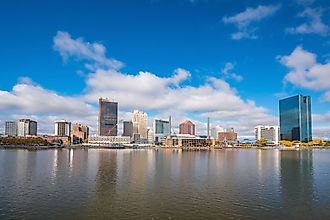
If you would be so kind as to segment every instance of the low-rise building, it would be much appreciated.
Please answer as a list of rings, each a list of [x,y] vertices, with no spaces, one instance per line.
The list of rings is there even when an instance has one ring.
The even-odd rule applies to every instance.
[[[79,123],[74,123],[72,127],[72,143],[75,144],[79,144],[84,142],[84,140],[88,139],[89,135],[89,127],[85,125],[83,125]]]
[[[126,144],[130,144],[130,139],[132,139],[128,136],[90,136],[88,139],[88,145],[103,146],[121,145]]]
[[[238,140],[237,135],[237,133],[233,130],[235,129],[231,129],[226,131],[220,132],[218,134],[218,141],[221,142],[236,142]]]
[[[165,142],[165,146],[168,147],[188,148],[210,147],[214,147],[215,145],[215,140],[213,139],[206,138],[193,135],[177,135],[173,136],[166,138]]]

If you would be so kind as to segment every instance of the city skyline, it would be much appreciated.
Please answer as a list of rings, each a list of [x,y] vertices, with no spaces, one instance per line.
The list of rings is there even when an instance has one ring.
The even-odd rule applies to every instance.
[[[185,120],[191,120],[196,124],[197,134],[206,134],[207,117],[210,117],[212,126],[219,125],[228,128],[234,127],[240,137],[254,137],[254,127],[260,125],[279,125],[278,100],[297,94],[311,95],[313,101],[312,105],[313,119],[313,137],[330,138],[330,98],[328,79],[330,74],[329,51],[330,46],[329,31],[329,11],[325,9],[328,5],[326,1],[290,1],[289,5],[281,1],[251,1],[235,5],[227,1],[163,1],[144,1],[134,4],[134,11],[123,3],[111,1],[107,3],[99,2],[91,6],[84,1],[77,10],[70,10],[74,5],[69,2],[62,12],[64,19],[57,15],[43,17],[44,13],[50,13],[61,6],[62,2],[44,4],[34,1],[22,8],[16,7],[14,1],[2,3],[0,19],[10,21],[4,28],[4,34],[0,36],[2,67],[0,90],[0,133],[4,133],[5,121],[27,118],[38,121],[38,133],[53,133],[53,122],[60,119],[87,124],[91,129],[91,134],[97,134],[98,98],[107,97],[118,103],[118,120],[131,120],[133,108],[148,113],[148,127],[152,128],[153,119],[165,119],[172,115],[174,129],[178,130],[178,125]],[[89,8],[89,18],[67,20],[71,13],[77,17],[82,17]],[[93,26],[95,22],[99,24],[89,30],[84,25]],[[25,22],[19,21],[22,17],[26,18]],[[118,130],[122,130],[121,122]],[[170,12],[173,16],[168,18]],[[39,27],[48,26],[44,29]]]

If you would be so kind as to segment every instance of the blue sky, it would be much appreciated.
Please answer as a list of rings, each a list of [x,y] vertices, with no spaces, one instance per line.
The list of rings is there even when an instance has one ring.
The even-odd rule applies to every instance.
[[[96,129],[97,96],[106,96],[120,103],[121,118],[129,120],[131,111],[136,108],[147,111],[150,117],[150,124],[154,117],[165,118],[171,114],[176,124],[186,118],[194,119],[200,133],[205,132],[205,117],[210,116],[213,124],[220,124],[226,127],[235,127],[241,136],[253,136],[253,126],[260,124],[278,124],[278,98],[300,93],[312,96],[312,105],[314,117],[314,136],[329,137],[330,108],[330,82],[326,82],[330,75],[330,27],[330,5],[329,1],[305,0],[270,1],[193,0],[105,1],[81,1],[77,2],[57,1],[5,1],[1,1],[0,14],[0,60],[1,73],[0,90],[0,123],[2,129],[4,120],[30,117],[38,120],[40,133],[51,133],[54,120],[62,118],[73,121],[81,121]]]

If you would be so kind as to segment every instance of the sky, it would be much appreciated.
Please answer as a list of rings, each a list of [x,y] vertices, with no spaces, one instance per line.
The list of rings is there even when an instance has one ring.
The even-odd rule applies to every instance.
[[[97,132],[98,97],[107,97],[119,103],[119,120],[131,120],[133,109],[138,109],[148,113],[150,127],[154,118],[166,119],[171,115],[175,133],[180,122],[188,118],[196,123],[198,134],[205,134],[207,117],[211,117],[211,126],[220,125],[226,128],[235,128],[241,138],[254,136],[254,127],[258,125],[278,125],[278,100],[293,95],[302,94],[312,96],[313,128],[313,137],[330,139],[330,2],[326,0],[247,1],[217,0],[115,0],[71,1],[1,0],[0,8],[0,133],[4,133],[4,121],[30,118],[38,121],[38,133],[53,134],[55,120],[64,119],[89,125],[93,134]]]

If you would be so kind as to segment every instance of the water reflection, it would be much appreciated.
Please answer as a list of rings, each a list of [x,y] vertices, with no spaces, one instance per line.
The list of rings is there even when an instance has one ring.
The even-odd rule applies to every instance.
[[[313,197],[314,192],[313,167],[312,151],[281,151],[281,182],[282,204],[282,208],[289,208],[290,212],[288,213],[291,218],[295,218],[298,211],[300,216],[304,216],[304,218],[311,218],[313,215],[312,208],[314,204]]]
[[[267,150],[242,150],[186,151],[169,149],[163,150],[122,150],[65,149],[33,152],[23,151],[0,151],[0,219],[8,217],[33,219],[45,216],[70,219],[74,218],[83,219],[109,218],[114,219],[243,219],[265,219],[269,218],[286,219],[317,218],[330,217],[327,205],[330,200],[329,189],[329,181],[330,151],[289,151]]]

